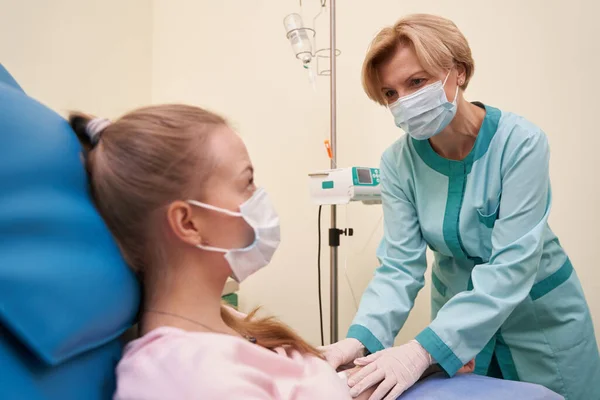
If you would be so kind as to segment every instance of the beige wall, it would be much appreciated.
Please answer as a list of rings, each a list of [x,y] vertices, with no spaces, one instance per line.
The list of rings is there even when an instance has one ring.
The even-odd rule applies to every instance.
[[[339,113],[339,165],[377,165],[382,151],[400,135],[387,111],[370,102],[362,92],[359,79],[360,66],[369,41],[378,30],[405,13],[424,12],[439,14],[453,19],[469,39],[478,66],[467,97],[522,114],[541,126],[549,135],[552,148],[552,177],[554,188],[554,209],[550,222],[570,254],[581,277],[600,332],[600,275],[597,257],[600,194],[596,163],[600,143],[597,125],[600,26],[594,20],[600,9],[596,1],[534,1],[508,0],[498,3],[475,1],[376,1],[338,1],[338,45],[344,54],[338,59]],[[227,115],[245,138],[256,166],[258,180],[270,190],[281,213],[284,241],[271,266],[242,284],[241,300],[244,310],[258,304],[281,317],[314,343],[319,339],[316,287],[316,208],[307,200],[306,173],[328,166],[321,146],[328,124],[328,81],[320,77],[318,93],[314,95],[284,36],[282,17],[298,9],[298,1],[215,1],[154,0],[153,102],[181,101],[208,106]],[[381,232],[381,226],[364,252],[360,253],[381,212],[379,207],[349,206],[349,218],[358,236],[341,246],[342,271],[344,252],[349,251],[348,270],[355,290],[360,296],[377,265],[374,254]],[[428,287],[420,294],[416,308],[398,340],[407,340],[425,326],[429,317]],[[340,280],[340,330],[344,334],[355,312],[343,274]],[[307,15],[313,15],[317,1],[304,0]],[[327,15],[318,26],[320,35],[327,36]]]
[[[27,93],[64,115],[70,110],[78,110],[114,118],[129,109],[151,102],[152,1],[145,0],[0,0],[0,62],[11,72]]]
[[[284,35],[282,20],[287,13],[298,10],[298,0],[231,0],[209,1],[184,0],[22,1],[0,0],[0,59],[30,94],[61,112],[75,108],[112,117],[139,104],[180,101],[209,107],[226,115],[245,139],[257,168],[257,180],[271,192],[281,214],[284,241],[271,266],[244,282],[240,293],[243,310],[262,304],[267,312],[278,315],[314,343],[318,343],[318,318],[316,288],[317,209],[308,201],[306,173],[329,166],[321,143],[328,130],[328,80],[320,77],[314,94]],[[524,115],[547,131],[552,148],[552,177],[554,188],[554,208],[550,223],[571,255],[581,278],[600,333],[600,275],[597,258],[600,193],[595,161],[600,142],[597,126],[600,60],[599,44],[600,27],[595,20],[600,8],[594,0],[550,1],[506,0],[502,2],[424,0],[418,1],[377,0],[373,1],[338,1],[338,47],[344,52],[338,60],[339,165],[377,165],[381,152],[401,134],[387,111],[370,102],[361,90],[359,77],[361,62],[371,37],[381,28],[405,13],[422,12],[436,13],[453,19],[468,37],[478,66],[467,97]],[[345,333],[355,310],[343,273],[346,256],[349,277],[358,296],[364,290],[377,264],[373,253],[381,235],[380,208],[353,204],[347,207],[348,225],[355,228],[356,237],[344,240],[340,253],[340,332]],[[428,323],[429,316],[428,285],[418,298],[416,307],[398,341],[408,340]],[[304,0],[307,21],[317,9],[318,0]],[[327,288],[328,248],[323,246],[323,287]],[[317,25],[323,43],[327,41],[327,15]],[[345,226],[346,208],[340,209],[340,223]],[[328,212],[323,213],[323,233],[328,226]],[[367,241],[375,227],[375,237]],[[328,296],[324,291],[326,311]]]

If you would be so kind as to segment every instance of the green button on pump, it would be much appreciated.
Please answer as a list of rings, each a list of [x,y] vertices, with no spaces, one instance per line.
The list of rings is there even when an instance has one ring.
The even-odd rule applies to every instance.
[[[322,189],[333,189],[334,187],[334,182],[332,181],[323,181],[322,184]]]

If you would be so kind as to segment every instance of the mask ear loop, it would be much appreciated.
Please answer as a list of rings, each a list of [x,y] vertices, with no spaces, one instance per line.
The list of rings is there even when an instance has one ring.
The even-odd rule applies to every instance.
[[[203,244],[199,244],[195,246],[203,250],[221,253],[227,253],[229,250],[221,248],[211,246],[201,245]]]
[[[187,202],[192,205],[217,212],[219,212],[232,217],[243,217],[242,212],[236,212],[225,209],[207,204],[193,200],[188,200]],[[232,250],[241,250],[239,249],[227,249],[216,247],[200,244],[195,247],[197,247],[203,250],[222,253],[226,254],[227,253]]]
[[[255,229],[254,231],[255,235],[255,239],[251,244],[246,247],[242,248],[236,248],[228,249],[217,247],[201,244],[197,244],[196,247],[203,250],[208,251],[216,252],[226,254],[230,252],[231,251],[242,252],[246,252],[250,250],[255,244],[258,241],[259,235],[258,231]]]
[[[452,104],[456,104],[457,98],[458,98],[458,94],[460,86],[457,82],[457,89],[456,87],[455,97],[453,101],[452,100]],[[442,87],[445,87],[445,85],[447,81],[452,70],[453,69],[450,69],[445,79],[444,80]]]
[[[451,102],[454,104],[456,104],[458,96],[460,86],[458,84],[457,86],[454,100]]]
[[[240,212],[231,211],[226,209],[199,202],[195,200],[187,200],[188,203],[198,207],[218,212],[225,214],[232,217],[243,217],[242,213]]]
[[[443,85],[444,87],[446,83],[452,70],[452,67],[448,72],[443,82]]]

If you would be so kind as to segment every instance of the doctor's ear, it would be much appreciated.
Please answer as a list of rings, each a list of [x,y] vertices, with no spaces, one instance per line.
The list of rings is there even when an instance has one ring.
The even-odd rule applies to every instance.
[[[466,80],[466,69],[464,65],[462,64],[458,64],[456,65],[457,73],[457,85],[461,87],[465,84]]]
[[[201,222],[198,217],[194,217],[193,209],[191,205],[182,201],[175,201],[168,206],[167,211],[167,221],[174,235],[181,240],[191,245],[195,246],[202,243],[201,226]]]

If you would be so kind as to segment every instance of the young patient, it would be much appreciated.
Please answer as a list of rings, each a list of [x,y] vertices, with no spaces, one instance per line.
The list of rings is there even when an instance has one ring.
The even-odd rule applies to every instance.
[[[254,314],[241,317],[221,305],[220,300],[224,285],[229,275],[240,281],[268,264],[279,243],[279,219],[265,191],[255,187],[253,169],[245,145],[221,117],[200,108],[181,105],[164,105],[145,108],[130,113],[112,123],[104,119],[92,119],[83,115],[71,115],[70,122],[84,147],[85,164],[91,181],[91,190],[96,206],[114,235],[127,262],[139,275],[144,291],[140,325],[141,337],[128,345],[118,366],[116,399],[349,399],[349,389],[315,349],[284,325],[271,318],[259,318]]]

